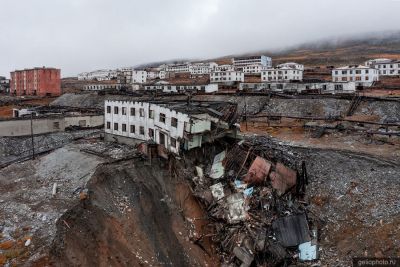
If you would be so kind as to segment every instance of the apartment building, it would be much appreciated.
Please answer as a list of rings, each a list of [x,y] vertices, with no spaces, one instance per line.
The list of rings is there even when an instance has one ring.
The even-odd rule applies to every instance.
[[[386,76],[393,76],[400,75],[400,60],[395,60],[380,58],[382,59],[375,59],[366,61],[365,66],[366,66],[377,69],[379,71],[379,75]]]
[[[264,66],[257,64],[256,65],[252,64],[254,65],[249,65],[243,66],[242,71],[247,74],[260,74],[265,68]]]
[[[293,81],[301,81],[303,78],[303,70],[295,69],[297,68],[285,67],[280,67],[282,68],[278,68],[264,69],[261,73],[261,81],[263,82],[278,81],[286,81],[284,82]]]
[[[113,90],[119,90],[123,87],[122,86],[121,84],[89,84],[91,85],[86,85],[82,88],[86,91],[95,91],[108,90],[106,89]]]
[[[132,70],[132,79],[131,83],[137,83],[139,84],[146,83],[147,79],[147,72],[143,70]]]
[[[208,74],[215,69],[215,68],[219,65],[214,62],[208,62],[204,63],[198,63],[192,64],[189,68],[190,73],[193,75],[201,75]]]
[[[271,58],[264,55],[259,56],[241,57],[236,57],[232,59],[233,64],[235,68],[241,69],[245,66],[250,65],[260,65],[267,68],[271,68],[272,66],[272,60]]]
[[[228,71],[234,71],[235,69],[233,65],[225,64],[223,65],[217,65],[214,69],[215,72]]]
[[[299,70],[304,71],[304,65],[293,62],[286,62],[288,63],[284,63],[277,65],[276,69],[277,68],[290,68]]]
[[[181,73],[190,72],[190,63],[186,63],[182,64],[170,64],[166,66],[165,71],[168,72]]]
[[[16,70],[10,73],[11,80],[10,85],[10,94],[18,96],[27,95],[50,96],[57,96],[61,95],[61,69],[52,68],[40,67],[42,68],[37,68],[20,70]]]
[[[217,131],[220,137],[222,133],[231,134],[236,132],[236,128],[234,124],[236,116],[229,114],[225,114],[224,118],[234,118],[224,120],[218,115],[225,111],[231,113],[236,112],[236,105],[230,103],[214,102],[194,102],[190,104],[186,102],[142,102],[105,100],[105,140],[119,137],[118,141],[130,143],[139,143],[148,141],[163,146],[170,152],[179,154],[181,150],[189,150],[196,147],[201,147],[203,143],[210,141]],[[233,109],[226,110],[227,105],[233,106]]]
[[[159,91],[167,93],[189,92],[196,92],[198,91],[208,93],[217,92],[218,90],[218,84],[199,84],[195,85],[193,84],[189,85],[181,84],[155,83],[157,84],[145,85],[144,88],[145,90],[152,91]]]
[[[365,66],[361,65],[352,65],[348,66],[344,66],[339,68],[332,69],[332,82],[341,82],[352,81],[356,83],[356,86],[363,86],[367,87],[372,86],[375,81],[379,81],[379,70],[372,67]]]
[[[210,82],[213,83],[241,82],[244,82],[244,73],[240,71],[214,71],[210,73]]]
[[[114,79],[118,78],[117,77],[117,71],[115,70],[108,70],[102,69],[104,70],[96,70],[91,72],[87,72],[79,73],[78,76],[78,80],[89,80],[106,81]]]

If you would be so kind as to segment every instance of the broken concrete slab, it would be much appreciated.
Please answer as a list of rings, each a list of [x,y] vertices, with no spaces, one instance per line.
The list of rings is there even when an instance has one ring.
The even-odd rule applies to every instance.
[[[257,184],[261,184],[267,178],[271,168],[272,164],[263,158],[258,156],[256,158],[251,165],[251,166],[244,180],[246,183]]]
[[[275,236],[280,243],[285,247],[297,246],[300,244],[310,241],[311,239],[310,237],[308,223],[305,214],[300,214],[298,215],[292,215],[276,219],[272,224],[272,226]]]

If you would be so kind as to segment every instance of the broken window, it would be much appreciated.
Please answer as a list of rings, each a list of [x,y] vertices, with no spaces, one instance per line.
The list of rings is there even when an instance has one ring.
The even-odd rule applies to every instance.
[[[150,128],[149,129],[149,137],[153,139],[154,137],[154,129]]]
[[[170,142],[171,147],[176,148],[176,139],[171,137],[170,140],[171,144]]]
[[[106,124],[107,129],[110,129],[111,128],[111,124],[108,120]]]
[[[122,107],[122,115],[126,115],[127,113],[127,108],[126,107]]]
[[[171,119],[171,126],[177,128],[178,122],[177,118],[173,117]]]
[[[107,106],[107,113],[111,113],[111,106]]]
[[[60,127],[59,126],[59,122],[53,122],[53,129],[59,129]]]
[[[149,110],[149,117],[150,119],[154,119],[154,110]]]
[[[135,108],[130,108],[130,114],[131,116],[135,116]]]
[[[118,131],[118,123],[114,123],[114,130],[117,131]]]
[[[144,135],[145,131],[144,133],[144,126],[140,126],[139,131],[140,131],[140,135]]]
[[[140,113],[140,117],[144,117],[144,108],[140,108],[139,113]]]
[[[119,112],[118,107],[114,107],[114,114],[118,114]]]
[[[130,125],[130,133],[135,133],[135,125]]]
[[[126,132],[126,124],[122,124],[122,132]]]
[[[159,142],[161,145],[165,145],[165,135],[164,134],[160,132],[159,135],[159,140],[160,138]]]
[[[165,123],[166,119],[166,117],[164,113],[160,113],[159,116],[159,121],[163,123]]]

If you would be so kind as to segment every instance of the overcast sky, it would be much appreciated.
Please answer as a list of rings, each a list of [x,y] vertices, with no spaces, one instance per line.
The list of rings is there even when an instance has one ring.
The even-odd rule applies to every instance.
[[[10,70],[39,66],[49,66],[61,68],[63,77],[75,75],[79,72],[103,68],[114,68],[177,58],[192,58],[197,59],[217,57],[232,54],[279,48],[328,37],[361,33],[400,29],[400,0],[141,0],[0,0],[0,75],[9,76]]]

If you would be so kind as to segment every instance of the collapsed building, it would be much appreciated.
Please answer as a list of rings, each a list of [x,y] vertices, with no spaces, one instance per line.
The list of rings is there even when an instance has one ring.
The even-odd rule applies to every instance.
[[[210,142],[215,139],[226,136],[236,136],[237,128],[235,124],[237,117],[237,105],[225,102],[153,101],[148,102],[128,101],[119,101],[105,100],[105,140],[116,140],[129,144],[146,142],[163,146],[169,151],[174,153],[178,153],[182,150],[189,150],[196,147],[200,147],[205,143]]]

